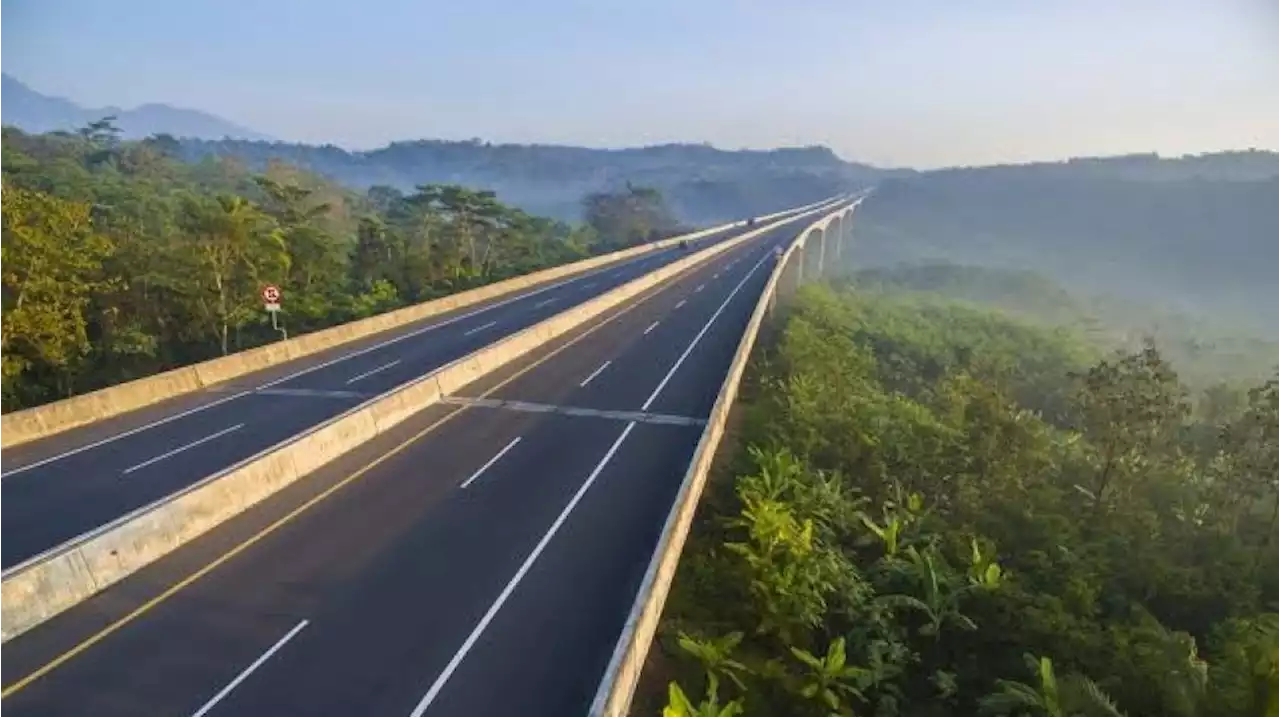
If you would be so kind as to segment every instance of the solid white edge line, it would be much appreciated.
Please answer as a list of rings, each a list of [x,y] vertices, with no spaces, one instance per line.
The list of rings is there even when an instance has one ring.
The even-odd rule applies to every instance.
[[[346,381],[344,385],[350,385],[358,381],[373,375],[377,373],[392,367],[401,363],[401,359],[396,359],[396,360],[374,369],[357,375]]]
[[[768,257],[767,252],[747,273],[743,278],[733,289],[714,313],[708,320],[670,369],[642,406],[641,411],[647,411],[673,376],[717,319],[746,283],[755,273]]]
[[[241,423],[206,436],[184,445],[166,452],[122,471],[122,475],[126,475],[140,469],[148,466],[172,456],[240,429],[245,425]]]
[[[579,384],[580,387],[584,387],[601,373],[611,364],[611,360],[607,360]]]
[[[646,328],[643,333],[645,335],[649,334],[650,332],[660,324],[660,319],[659,321],[655,321]]]
[[[538,543],[477,624],[409,716],[421,717],[425,712],[498,612],[540,555],[628,436],[635,426],[636,422],[629,422]]]
[[[469,330],[464,332],[464,336],[470,336],[482,331],[483,331],[496,325],[498,321],[494,320],[496,321],[491,321],[483,325]]]
[[[246,668],[235,678],[194,713],[191,717],[203,717],[235,688],[271,657],[304,628],[309,624],[308,620],[304,619]]]
[[[488,461],[484,464],[460,485],[460,488],[465,489],[481,475],[491,467],[520,442],[521,437],[515,437],[503,448]]]

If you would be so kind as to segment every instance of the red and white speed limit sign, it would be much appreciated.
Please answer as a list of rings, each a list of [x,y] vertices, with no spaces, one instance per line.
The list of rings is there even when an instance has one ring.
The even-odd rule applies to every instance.
[[[281,289],[275,285],[265,285],[261,291],[261,296],[265,303],[270,304],[278,304],[282,297]]]

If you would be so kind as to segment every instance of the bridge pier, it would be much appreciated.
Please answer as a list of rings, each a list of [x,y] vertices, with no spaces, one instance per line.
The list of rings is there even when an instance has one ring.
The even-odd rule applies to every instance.
[[[795,294],[799,285],[803,281],[805,257],[805,247],[803,246],[791,253],[787,259],[779,278],[769,312],[773,312],[779,300],[786,301],[791,299]]]
[[[808,231],[805,237],[802,252],[803,261],[801,263],[800,282],[816,280],[820,279],[823,267],[822,262],[822,254],[826,231],[814,228]]]
[[[832,233],[830,224],[823,229],[821,239],[817,248],[817,272],[819,277],[825,276],[827,267],[827,247],[831,239]]]
[[[852,240],[854,207],[849,207],[837,216],[833,217],[824,227],[809,229],[802,235],[799,246],[790,254],[780,275],[776,290],[769,303],[769,315],[773,316],[779,301],[785,302],[794,296],[799,286],[806,281],[818,280],[827,275],[836,273],[843,268],[846,254],[845,243]]]
[[[836,225],[834,255],[835,253],[835,266],[843,267],[845,260],[845,245],[852,242],[853,234],[854,214],[857,209],[856,205],[848,208],[839,215]]]
[[[833,265],[837,270],[841,267],[842,259],[842,247],[845,236],[845,213],[841,213],[833,221],[834,226],[832,251]]]

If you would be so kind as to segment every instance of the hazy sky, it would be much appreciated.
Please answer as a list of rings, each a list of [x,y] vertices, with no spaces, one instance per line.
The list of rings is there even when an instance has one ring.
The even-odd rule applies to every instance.
[[[706,141],[728,148],[826,143],[847,159],[886,165],[938,166],[1142,151],[1177,153],[1248,147],[1277,148],[1279,96],[1277,0],[508,0],[259,0],[7,0],[3,6],[0,66],[35,89],[93,106],[162,102],[202,109],[281,138],[364,148],[396,139],[437,138],[623,146],[678,141]]]

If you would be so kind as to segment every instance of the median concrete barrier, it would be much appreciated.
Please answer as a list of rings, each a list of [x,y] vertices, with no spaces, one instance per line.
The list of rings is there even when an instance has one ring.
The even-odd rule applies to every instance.
[[[783,253],[759,298],[741,339],[661,533],[656,547],[589,711],[590,717],[623,717],[627,714],[677,569],[682,551],[721,440],[746,367],[762,324],[772,305],[782,277],[795,271],[804,258],[806,240],[816,233],[820,236],[835,218],[849,212],[860,200],[827,215],[810,224]]]
[[[441,298],[188,366],[37,407],[0,415],[0,447],[8,448],[135,410],[243,376],[445,313],[544,285],[672,247],[678,242],[693,240],[746,225],[746,220],[730,223],[500,281]],[[798,214],[826,204],[831,200],[824,201],[758,218],[757,222]]]
[[[708,247],[505,338],[356,407],[308,431],[276,445],[224,471],[6,571],[0,584],[0,641],[10,639],[100,591],[263,500],[289,484],[363,444],[447,395],[683,272],[787,222],[826,210],[825,205],[760,227],[737,238]]]

